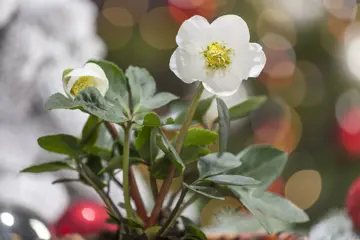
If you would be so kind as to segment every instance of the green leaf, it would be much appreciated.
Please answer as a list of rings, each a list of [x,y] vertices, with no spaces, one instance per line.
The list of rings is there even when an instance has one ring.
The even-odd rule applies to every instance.
[[[168,155],[169,157],[173,162],[176,166],[180,174],[181,175],[185,169],[185,165],[178,154],[175,149],[171,143],[162,131],[159,128],[160,135],[161,133],[162,139],[164,144],[167,149],[166,153],[165,151],[164,153]],[[161,144],[162,141],[158,141],[158,145]]]
[[[103,169],[103,165],[100,157],[96,155],[90,155],[87,158],[86,165],[95,175]],[[100,174],[99,174],[98,178],[101,180],[104,180],[104,176]]]
[[[265,192],[261,197],[255,197],[252,193],[252,191],[244,191],[242,187],[229,186],[229,188],[235,195],[241,199],[246,199],[247,204],[249,204],[255,209],[259,211],[264,215],[271,216],[280,220],[291,223],[300,223],[308,221],[309,219],[306,213],[302,210],[289,201],[277,195],[273,194],[269,192]]]
[[[172,101],[177,100],[178,98],[178,97],[171,93],[162,92],[164,93],[159,93],[142,103],[141,102],[141,106],[147,109],[153,110],[161,107],[164,106]]]
[[[183,147],[180,156],[181,158],[185,164],[189,164],[198,161],[200,157],[204,156],[211,153],[211,152],[207,147],[195,146],[191,146],[189,147]]]
[[[78,182],[81,180],[74,178],[61,178],[59,179],[58,179],[52,182],[52,184],[67,183],[74,182]]]
[[[112,154],[110,150],[97,146],[85,146],[83,150],[87,153],[93,155],[97,155],[103,159],[107,161],[109,161],[111,158],[111,154]]]
[[[29,173],[35,173],[52,172],[62,170],[75,170],[72,166],[64,162],[58,161],[54,162],[50,162],[31,166],[20,171],[24,173],[26,172]]]
[[[151,112],[147,114],[146,114],[144,118],[143,125],[146,126],[160,127],[162,124],[160,118],[156,113],[152,112]]]
[[[83,128],[82,133],[82,138],[81,142],[91,146],[95,144],[97,140],[99,133],[100,120],[98,117],[91,115],[90,114],[86,123]]]
[[[117,169],[122,169],[122,156],[114,156],[107,164],[107,166],[103,168],[99,171],[96,173],[99,175],[103,174],[105,172],[111,172]],[[144,162],[141,158],[133,157],[129,157],[129,161],[130,165],[144,164]]]
[[[190,128],[187,133],[184,140],[184,146],[201,146],[208,145],[213,143],[217,140],[218,136],[217,133],[212,131],[200,128]]]
[[[40,147],[50,152],[61,154],[63,154],[74,157],[78,155],[79,154],[83,153],[80,146],[80,140],[73,136],[64,134],[59,134],[57,135],[52,135],[40,137],[38,140],[38,143]]]
[[[125,74],[129,81],[129,83],[132,95],[132,99],[134,106],[136,106],[143,101],[144,101],[151,98],[156,92],[156,83],[154,79],[146,69],[132,66],[129,66],[126,71]]]
[[[124,100],[121,97],[127,95],[127,87],[125,75],[123,71],[115,64],[109,61],[103,60],[97,60],[93,59],[93,60],[88,61],[99,65],[104,71],[109,81],[109,89],[104,97],[112,102],[116,102],[118,103]]]
[[[193,225],[187,225],[185,229],[185,235],[183,239],[187,240],[190,239],[203,240],[207,240],[207,238],[206,236],[197,226]]]
[[[110,102],[105,100],[103,96],[100,94],[99,90],[93,87],[90,87],[83,90],[78,94],[74,100],[76,102],[80,105],[83,110],[98,117],[103,120],[116,123],[120,123],[124,122],[128,120],[124,115],[123,110],[119,105],[116,105]]]
[[[247,116],[253,111],[259,107],[266,102],[267,98],[268,97],[262,96],[256,96],[258,97],[253,97],[239,104],[234,106],[229,109],[230,119],[231,121],[234,120],[240,119]]]
[[[250,177],[256,179],[262,183],[257,186],[257,193],[261,192],[268,188],[281,174],[285,165],[287,161],[288,157],[286,153],[278,149],[265,145],[253,145],[248,147],[238,154],[236,158],[242,162],[242,165],[238,168],[232,170],[227,174],[240,175]]]
[[[60,93],[56,93],[56,94],[51,95],[48,99],[45,104],[45,108],[48,110],[59,109],[75,109],[79,108],[79,103],[72,100]]]
[[[218,98],[216,98],[217,102],[218,115],[219,121],[219,150],[221,153],[226,151],[227,148],[227,144],[230,130],[230,120],[229,111],[225,103],[222,99]]]
[[[162,226],[152,226],[154,227],[147,228],[145,231],[146,237],[147,235],[148,240],[155,240],[156,237],[158,232],[160,231],[161,227]]]
[[[260,182],[252,178],[243,176],[233,175],[217,175],[205,179],[205,180],[209,180],[218,184],[227,185],[235,185],[239,186],[254,185],[261,183]]]
[[[148,161],[151,161],[156,158],[157,155],[159,150],[156,144],[156,140],[157,128],[155,128],[147,126],[143,126],[139,131],[134,143],[136,149],[139,153],[142,158]]]
[[[239,167],[241,163],[233,154],[224,152],[220,157],[218,153],[213,153],[205,156],[201,158],[198,162],[199,178],[201,179],[206,178],[212,176],[221,174],[229,170]]]
[[[164,179],[168,176],[169,170],[169,168],[172,164],[172,162],[169,157],[165,155],[164,157],[159,158],[151,165],[150,172],[151,176],[155,178],[156,179]]]
[[[196,193],[206,197],[209,198],[221,200],[224,200],[224,195],[219,191],[215,188],[214,187],[198,186],[189,185],[185,183],[183,183],[185,187],[186,187],[190,190]]]
[[[206,113],[210,107],[215,97],[216,96],[211,96],[211,97],[201,100],[198,104],[196,110],[194,114],[193,120],[198,122],[202,122],[203,117]],[[184,120],[186,116],[187,112],[187,107],[185,107],[181,113],[177,116],[175,122],[178,123],[182,123]]]

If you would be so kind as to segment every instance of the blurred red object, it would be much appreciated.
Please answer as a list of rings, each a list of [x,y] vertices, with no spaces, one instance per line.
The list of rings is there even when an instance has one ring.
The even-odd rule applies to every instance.
[[[341,121],[339,129],[339,134],[340,140],[344,147],[350,155],[356,156],[360,156],[360,129],[357,129],[358,124],[360,120],[360,109],[355,109],[348,111],[344,116]]]
[[[285,188],[285,184],[282,178],[279,178],[275,180],[267,189],[267,191],[274,193],[281,196],[284,196]]]
[[[199,15],[204,17],[209,20],[212,20],[215,16],[216,14],[217,4],[215,0],[169,0],[168,3],[168,9],[171,15],[174,19],[176,21],[180,23],[181,23],[195,15]]]
[[[352,220],[354,228],[359,231],[360,229],[360,178],[359,176],[352,184],[349,189],[346,200],[346,208],[348,213]]]
[[[68,209],[58,222],[54,225],[54,234],[59,237],[75,233],[83,235],[89,235],[96,234],[104,230],[109,231],[117,231],[117,226],[113,224],[106,223],[106,221],[109,217],[107,212],[104,206],[98,203],[83,200],[75,203],[68,208]]]

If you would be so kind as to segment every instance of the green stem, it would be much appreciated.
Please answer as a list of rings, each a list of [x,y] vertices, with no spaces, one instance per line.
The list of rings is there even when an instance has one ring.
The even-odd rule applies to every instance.
[[[124,133],[123,154],[123,167],[122,165],[123,173],[123,184],[124,196],[125,206],[128,218],[132,218],[133,217],[132,213],[133,213],[131,205],[130,193],[129,172],[129,160],[130,142],[129,144],[130,138],[130,126],[126,126],[124,129]]]
[[[170,216],[163,226],[160,230],[158,234],[159,236],[163,235],[167,234],[166,233],[171,227],[176,219],[181,213],[181,205],[188,191],[187,187],[186,189],[185,187],[182,191],[178,201],[175,207]]]
[[[200,83],[189,107],[185,121],[183,122],[179,133],[176,139],[175,148],[179,154],[183,145],[185,136],[188,130],[192,123],[193,117],[196,111],[198,103],[204,90],[202,83]],[[176,171],[176,167],[177,166],[173,165],[169,167],[169,173],[167,177],[164,181],[161,188],[153,210],[150,217],[148,223],[147,221],[146,227],[153,226],[156,222],[161,211],[162,206],[166,196],[171,186],[172,180],[174,178]]]

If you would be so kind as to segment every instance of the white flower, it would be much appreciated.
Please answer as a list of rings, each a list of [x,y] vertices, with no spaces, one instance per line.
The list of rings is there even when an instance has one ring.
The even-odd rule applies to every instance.
[[[109,87],[109,82],[107,78],[105,73],[100,66],[94,63],[87,63],[84,67],[72,70],[68,73],[63,76],[63,84],[65,92],[69,97],[73,98],[82,90],[89,87],[94,87],[98,89],[101,95],[105,95]]]
[[[229,96],[235,93],[240,86],[242,80],[245,80],[250,77],[257,77],[262,70],[266,62],[266,58],[261,46],[255,43],[250,43],[250,35],[248,27],[244,20],[240,17],[235,15],[226,15],[218,18],[210,24],[206,19],[200,16],[195,16],[185,21],[180,28],[176,38],[178,47],[173,54],[170,61],[170,68],[180,79],[186,83],[191,83],[195,81],[201,81],[206,90],[214,94],[221,96]]]

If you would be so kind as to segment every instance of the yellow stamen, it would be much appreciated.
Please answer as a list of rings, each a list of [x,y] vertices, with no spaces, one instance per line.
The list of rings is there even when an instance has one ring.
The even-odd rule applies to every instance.
[[[75,96],[82,90],[89,87],[93,87],[96,86],[95,78],[90,76],[82,76],[76,81],[72,87],[70,92]]]
[[[213,70],[224,69],[228,68],[226,67],[231,64],[231,55],[234,51],[230,48],[227,48],[224,44],[217,42],[213,42],[207,46],[207,49],[201,52],[205,58],[207,67]]]

